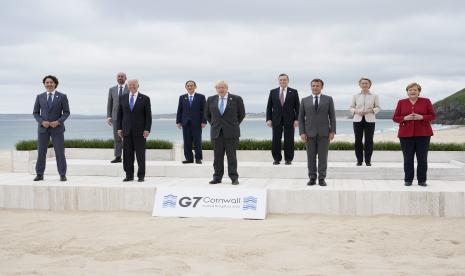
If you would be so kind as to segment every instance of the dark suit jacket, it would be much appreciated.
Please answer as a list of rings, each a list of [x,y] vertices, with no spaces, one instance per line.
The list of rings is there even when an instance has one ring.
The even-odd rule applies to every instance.
[[[130,93],[122,95],[119,100],[119,104],[117,120],[117,130],[123,130],[123,135],[126,136],[130,135],[135,136],[143,136],[143,131],[151,131],[152,119],[151,106],[149,97],[139,92],[132,111],[130,110],[129,101]]]
[[[64,121],[69,117],[70,113],[69,105],[68,100],[66,95],[55,90],[54,100],[53,98],[52,108],[49,110],[47,103],[47,92],[42,93],[37,95],[33,110],[33,115],[38,124],[38,131],[44,134],[47,130],[54,131],[59,131],[64,132],[65,130]],[[50,122],[55,121],[59,121],[60,125],[55,128],[45,128],[41,125],[43,121],[48,121]]]
[[[179,99],[177,114],[176,120],[176,124],[180,123],[185,127],[190,120],[192,126],[200,128],[202,123],[206,123],[207,122],[204,115],[204,111],[206,100],[204,95],[196,92],[193,98],[192,105],[193,106],[189,106],[189,94],[187,93],[180,96]]]
[[[336,133],[336,119],[334,103],[332,97],[326,95],[320,94],[319,99],[318,111],[315,111],[315,107],[313,103],[313,96],[309,96],[302,99],[299,115],[299,133],[300,135],[305,133],[308,137],[314,137],[318,136],[325,137],[329,136],[329,132]]]
[[[205,114],[206,119],[211,125],[211,139],[216,139],[219,135],[222,129],[224,138],[240,138],[240,128],[239,126],[245,117],[245,109],[243,101],[241,97],[230,93],[229,92],[226,107],[224,111],[223,116],[221,116],[218,105],[219,101],[219,96],[217,95],[209,97],[206,103]]]
[[[279,125],[283,118],[284,126],[289,127],[293,125],[294,121],[298,120],[299,111],[300,103],[299,95],[297,90],[289,87],[287,87],[287,93],[285,99],[284,105],[282,107],[279,99],[280,87],[270,90],[270,92],[266,112],[266,119],[267,121],[271,120],[274,126]]]

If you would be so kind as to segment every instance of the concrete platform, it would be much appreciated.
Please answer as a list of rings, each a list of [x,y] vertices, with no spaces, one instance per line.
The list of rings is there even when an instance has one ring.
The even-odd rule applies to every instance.
[[[402,180],[404,175],[402,162],[374,162],[371,167],[362,166],[358,167],[352,162],[328,162],[327,179],[362,179],[367,180],[371,179]],[[238,171],[241,178],[268,178],[291,179],[308,179],[307,162],[295,162],[289,166],[282,164],[278,166],[274,165],[270,162],[252,162],[239,162],[238,167]],[[199,178],[210,177],[213,173],[213,166],[211,161],[204,161],[203,165],[191,164],[182,164],[181,161],[147,161],[146,166],[146,175],[153,177],[166,177]],[[68,176],[82,176],[86,175],[95,176],[124,176],[122,164],[112,164],[107,160],[72,159],[68,159]],[[448,163],[428,163],[428,179],[433,180],[465,180],[465,164],[457,161],[453,161]],[[47,161],[46,174],[53,175],[57,175],[55,160],[50,157]],[[33,161],[28,169],[31,174],[35,174],[34,167],[36,162]],[[227,172],[226,165],[224,170]]]
[[[268,213],[277,214],[319,214],[369,216],[382,214],[453,217],[465,217],[465,183],[463,179],[458,181],[431,180],[428,187],[413,186],[409,187],[402,186],[402,180],[328,179],[329,186],[325,187],[316,186],[306,187],[306,179],[248,178],[241,177],[238,189],[261,188],[268,190]],[[60,182],[57,176],[46,175],[46,180],[41,182],[33,182],[31,174],[25,173],[0,173],[0,208],[12,208],[46,210],[61,210],[116,211],[121,210],[151,212],[157,187],[168,186],[211,187],[208,183],[209,178],[148,177],[144,183],[133,182],[124,184],[121,177],[87,176],[69,176],[69,182]],[[213,187],[232,187],[226,179],[224,183]]]

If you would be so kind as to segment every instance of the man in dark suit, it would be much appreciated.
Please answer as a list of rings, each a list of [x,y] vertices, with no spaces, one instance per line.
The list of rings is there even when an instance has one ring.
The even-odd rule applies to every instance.
[[[61,93],[55,90],[59,83],[57,77],[49,75],[43,78],[43,83],[47,91],[38,95],[37,95],[33,110],[33,115],[38,124],[38,155],[36,165],[36,176],[33,181],[40,181],[44,179],[43,177],[46,164],[46,156],[49,142],[51,137],[55,153],[57,166],[61,181],[67,181],[66,172],[67,168],[64,145],[64,133],[65,129],[64,122],[70,116],[70,111],[68,101],[66,94]]]
[[[298,118],[300,102],[298,92],[296,89],[288,87],[289,77],[285,74],[279,74],[279,83],[280,87],[271,90],[269,95],[266,114],[267,125],[272,128],[272,154],[274,161],[273,165],[279,165],[282,159],[281,150],[281,141],[284,131],[284,156],[286,165],[291,165],[294,157],[294,136],[295,130],[298,126]]]
[[[226,153],[228,161],[228,174],[232,181],[233,186],[239,184],[238,180],[236,151],[239,143],[240,131],[240,124],[245,117],[245,109],[242,97],[228,93],[228,84],[224,81],[218,81],[215,86],[218,95],[209,97],[206,104],[205,113],[206,119],[211,125],[211,140],[213,145],[214,155],[214,172],[213,179],[208,183],[213,184],[221,183],[224,172],[224,154]]]
[[[306,185],[316,185],[317,171],[318,170],[318,178],[320,186],[326,186],[325,178],[326,178],[328,152],[330,140],[332,141],[336,132],[336,120],[334,103],[332,97],[320,94],[324,84],[321,79],[315,79],[311,81],[312,95],[304,98],[300,106],[299,119],[299,131],[301,138],[306,144],[308,164],[308,172],[310,180]],[[318,169],[317,168],[316,159],[318,155]]]
[[[203,159],[202,152],[202,130],[206,125],[206,120],[204,115],[204,111],[206,100],[204,95],[196,92],[196,84],[194,80],[190,80],[185,83],[185,86],[187,93],[180,96],[178,105],[176,123],[178,128],[183,129],[184,153],[185,159],[182,163],[186,164],[194,162],[194,157],[192,151],[192,145],[194,142],[195,148],[195,161],[197,164],[201,164]]]
[[[110,162],[113,163],[120,163],[122,160],[121,155],[122,157],[122,140],[117,133],[117,118],[119,103],[119,98],[124,94],[128,94],[128,88],[126,84],[126,80],[127,78],[125,73],[121,72],[117,74],[117,84],[109,89],[107,105],[107,123],[113,128],[114,144],[114,153],[115,159]]]
[[[123,166],[127,176],[122,180],[125,182],[134,180],[134,152],[136,155],[138,166],[138,170],[137,174],[139,182],[143,182],[145,177],[145,148],[146,140],[151,132],[152,117],[150,99],[148,96],[142,94],[138,92],[139,85],[138,80],[128,80],[128,85],[129,93],[121,96],[119,104],[117,122],[118,135],[123,139]]]

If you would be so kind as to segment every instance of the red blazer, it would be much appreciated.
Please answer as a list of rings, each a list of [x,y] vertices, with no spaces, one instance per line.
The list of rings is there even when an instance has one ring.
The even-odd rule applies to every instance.
[[[433,136],[433,132],[432,130],[431,123],[435,118],[435,113],[431,101],[427,98],[423,98],[419,97],[416,102],[413,106],[409,99],[403,99],[398,101],[396,109],[393,116],[393,121],[399,123],[398,137],[430,136]],[[404,116],[414,113],[418,114],[423,115],[423,120],[418,120],[404,121]]]

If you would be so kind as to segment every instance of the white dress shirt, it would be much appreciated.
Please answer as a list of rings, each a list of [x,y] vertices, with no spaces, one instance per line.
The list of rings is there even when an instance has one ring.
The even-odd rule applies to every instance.
[[[312,94],[313,98],[313,104],[315,105],[316,98],[320,98],[319,99],[318,103],[320,104],[320,102],[321,98],[320,100],[321,93],[320,93],[316,95]]]
[[[224,108],[223,112],[226,109],[228,96],[229,96],[229,92],[227,93],[226,93],[224,97],[220,97],[222,96],[218,95],[219,96],[218,103],[218,107],[221,112],[221,107],[220,109],[221,103],[221,98],[224,98]]]
[[[187,94],[188,100],[189,100],[191,96],[192,98],[192,102],[196,93],[195,90],[192,94],[192,95],[188,93]]]
[[[139,92],[137,91],[138,92],[134,93],[134,105],[135,105],[138,95]],[[130,91],[129,96],[129,101],[128,101],[130,105],[131,97],[133,95]]]
[[[280,92],[279,90],[280,93],[283,92],[284,99],[284,103],[287,95],[287,87],[283,88],[280,87]],[[280,97],[280,94],[279,95]]]
[[[48,98],[50,94],[51,93],[52,95],[52,104],[53,102],[56,90],[55,90],[51,92],[48,92],[50,91],[45,92],[48,94],[46,94],[47,98],[46,98],[48,102]]]

